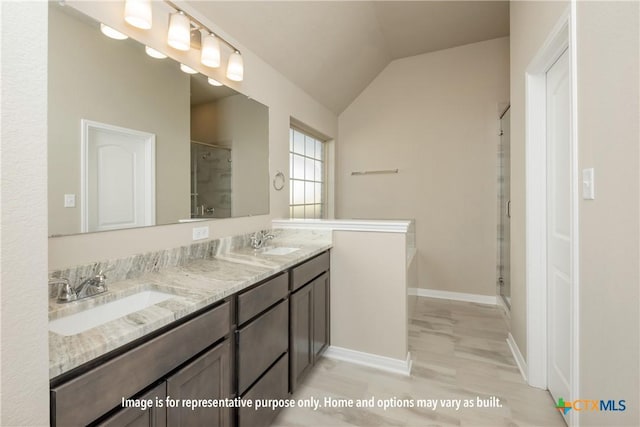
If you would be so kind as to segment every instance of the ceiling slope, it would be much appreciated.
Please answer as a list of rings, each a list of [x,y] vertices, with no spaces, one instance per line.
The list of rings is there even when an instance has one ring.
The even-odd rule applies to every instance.
[[[191,5],[321,103],[337,114],[342,112],[392,60],[509,35],[509,1],[191,1]]]

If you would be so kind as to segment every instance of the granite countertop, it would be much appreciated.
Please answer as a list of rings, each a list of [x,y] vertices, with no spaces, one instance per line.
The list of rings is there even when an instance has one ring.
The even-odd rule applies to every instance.
[[[103,294],[67,304],[58,304],[52,297],[49,304],[49,319],[54,320],[97,305],[145,290],[156,290],[176,295],[171,298],[147,308],[106,323],[75,335],[65,336],[49,331],[49,351],[50,355],[49,374],[50,379],[54,378],[194,312],[225,298],[330,248],[331,242],[324,240],[310,240],[292,237],[285,239],[275,239],[268,247],[295,247],[300,249],[287,255],[268,255],[250,248],[233,249],[209,258],[193,260],[183,265],[145,274],[137,278],[107,283],[109,290]]]

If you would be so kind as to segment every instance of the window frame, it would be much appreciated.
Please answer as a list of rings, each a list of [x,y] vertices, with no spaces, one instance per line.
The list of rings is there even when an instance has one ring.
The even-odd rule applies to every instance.
[[[290,123],[289,142],[289,217],[292,219],[322,219],[327,217],[327,151],[326,140],[322,137],[298,126]],[[314,197],[314,203],[308,203],[294,204],[294,182],[309,183],[320,184],[320,197],[319,201]],[[303,179],[294,177],[295,166],[293,162],[294,156],[298,156],[305,160],[319,161],[321,164],[321,179],[319,182],[315,176],[311,179],[307,179],[306,172]],[[314,153],[313,157],[306,154],[306,138],[310,138],[319,143],[322,148],[320,158]],[[294,135],[297,132],[305,137],[305,148],[303,153],[299,152],[295,150]],[[319,217],[314,210],[314,216],[307,216],[307,207],[319,205],[320,211]],[[304,213],[303,217],[293,215],[296,207],[302,207]]]

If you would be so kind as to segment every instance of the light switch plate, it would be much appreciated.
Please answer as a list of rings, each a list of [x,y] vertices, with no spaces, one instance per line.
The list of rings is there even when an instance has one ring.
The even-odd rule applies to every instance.
[[[208,226],[205,226],[201,227],[194,227],[192,230],[192,234],[193,240],[200,240],[205,239],[209,237],[209,228]]]
[[[75,206],[75,194],[65,194],[64,197],[64,207],[67,208],[74,208]]]
[[[595,200],[595,191],[594,172],[594,168],[586,168],[588,169],[583,169],[582,173],[583,177],[582,183],[583,191],[583,199],[588,200]]]

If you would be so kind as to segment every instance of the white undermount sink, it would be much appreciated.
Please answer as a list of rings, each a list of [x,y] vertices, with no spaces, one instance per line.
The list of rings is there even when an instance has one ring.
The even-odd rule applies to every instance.
[[[173,294],[151,290],[146,290],[104,304],[98,305],[76,313],[57,319],[49,321],[49,330],[58,334],[66,336],[75,335],[114,320],[135,312],[144,309],[171,298],[176,297]]]
[[[299,250],[301,248],[285,247],[272,247],[274,248],[269,248],[264,251],[263,254],[268,255],[286,255],[294,252]]]

